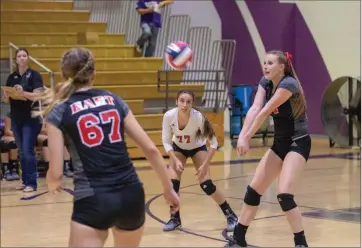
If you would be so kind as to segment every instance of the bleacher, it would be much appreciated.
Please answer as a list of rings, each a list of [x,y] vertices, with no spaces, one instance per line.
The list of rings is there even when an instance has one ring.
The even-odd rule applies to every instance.
[[[216,41],[212,44],[210,40],[199,41],[200,35],[207,39],[211,32],[209,27],[190,27],[189,17],[184,15],[172,16],[169,8],[163,8],[163,28],[159,34],[155,58],[146,58],[138,56],[134,44],[140,32],[139,23],[139,17],[135,10],[135,1],[89,1],[79,0],[73,1],[1,0],[1,41],[0,58],[2,63],[11,62],[15,55],[15,47],[26,47],[34,60],[29,65],[42,73],[45,85],[51,88],[52,84],[62,81],[60,74],[60,58],[67,49],[78,46],[89,48],[95,56],[96,62],[96,74],[95,87],[100,89],[109,90],[125,99],[135,114],[137,119],[163,154],[166,155],[162,146],[161,137],[162,116],[167,102],[170,108],[174,106],[176,91],[185,88],[195,91],[199,105],[203,102],[205,109],[213,107],[213,111],[204,112],[214,125],[221,147],[224,139],[223,114],[223,109],[225,105],[225,89],[222,96],[215,93],[214,77],[216,73],[186,73],[170,70],[164,62],[163,56],[166,44],[174,40],[182,40],[194,44],[193,49],[196,54],[195,59],[200,64],[216,64],[211,70],[217,70],[221,69],[231,71],[232,65],[225,65],[225,61],[229,61],[225,53],[225,44],[221,41]],[[127,140],[131,158],[142,158],[143,154],[131,140]],[[217,80],[223,80],[223,90],[231,77],[227,72]],[[183,26],[186,22],[186,28],[176,32],[172,25]],[[233,41],[226,41],[226,45],[231,44],[230,56],[233,57]],[[194,67],[193,69],[211,69],[204,67]],[[2,86],[4,83],[4,71],[2,71]],[[220,58],[221,49],[224,53]],[[46,68],[50,69],[51,73],[47,72]]]

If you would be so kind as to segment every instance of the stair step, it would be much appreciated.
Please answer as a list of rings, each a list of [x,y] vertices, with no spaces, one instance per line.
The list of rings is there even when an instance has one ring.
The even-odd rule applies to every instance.
[[[26,32],[20,33],[20,32],[8,34],[2,32],[0,38],[1,36],[1,45],[7,45],[10,41],[16,45],[20,44],[29,45],[78,45],[78,33],[74,32],[64,33],[58,32],[54,32],[53,28],[53,32],[45,33],[41,32],[39,33],[33,32],[32,33]],[[95,44],[108,45],[120,45],[125,44],[125,34],[109,34],[101,31],[98,35],[98,39],[94,40]]]
[[[147,133],[150,138],[154,143],[157,146],[162,146],[162,131],[160,130],[158,131],[147,131]],[[126,135],[126,138],[125,138],[127,145],[127,147],[132,148],[138,147],[137,144]]]
[[[134,45],[62,45],[64,46],[58,45],[34,46],[24,45],[17,45],[18,47],[22,47],[27,49],[32,57],[38,59],[46,59],[59,60],[63,55],[67,51],[72,48],[77,47],[84,47],[92,51],[93,56],[96,58],[123,58],[136,57],[137,53]],[[9,58],[9,45],[2,45],[0,52],[0,58]],[[13,49],[13,57],[15,57],[15,49]]]
[[[117,95],[121,96],[124,100],[141,99],[165,99],[165,92],[159,92],[157,85],[130,85],[124,86],[104,85],[100,86],[96,85],[95,88],[106,90],[112,92]],[[196,97],[200,97],[203,95],[204,85],[187,85],[187,89],[194,91]],[[182,85],[169,85],[169,91],[170,89],[169,96],[171,98],[175,98],[178,91],[186,87]],[[166,86],[161,85],[160,89],[164,91]]]
[[[77,21],[79,22],[69,21],[30,21],[32,22],[26,21],[1,21],[1,30],[2,34],[23,33],[27,32],[44,33],[52,33],[55,29],[59,32],[67,33],[80,32],[100,32],[104,33],[107,29],[107,23],[95,22],[85,22]]]
[[[1,9],[1,21],[89,21],[90,17],[90,11],[80,10],[50,10],[46,9],[40,10],[18,9]]]
[[[163,63],[162,58],[96,58],[95,60],[97,73],[100,71],[124,71],[135,70],[139,71],[148,70],[158,70],[162,67]],[[54,72],[60,72],[60,65],[61,59],[47,59],[43,58],[38,60],[41,63]],[[41,71],[45,71],[35,63],[30,63],[31,66],[36,70]]]
[[[128,148],[128,150],[129,154],[132,159],[145,159],[145,156],[141,149],[137,147],[130,147],[132,148]],[[167,157],[168,157],[168,155],[165,151],[164,147],[162,146],[156,146],[160,152],[162,156]],[[137,164],[136,167],[137,169]]]
[[[144,112],[144,100],[142,99],[140,100],[127,100],[126,102],[129,107],[133,113],[134,114],[143,114]]]
[[[42,9],[53,10],[72,10],[73,8],[73,1],[64,1],[66,0],[58,1],[54,1],[36,0],[32,1],[26,0],[1,0],[1,6],[0,8],[3,10],[7,10],[11,9],[12,10],[19,9],[38,10]]]
[[[158,80],[158,70],[132,71],[98,71],[97,69],[95,81],[95,85],[134,85],[157,84]],[[183,73],[179,71],[172,71],[168,73],[169,80],[177,80],[181,81],[182,79]],[[48,85],[50,81],[50,77],[48,73],[42,72],[43,81]],[[56,82],[60,82],[64,80],[61,76],[60,72],[55,72],[55,76],[54,81]],[[160,76],[161,80],[165,80],[165,73],[161,71]]]
[[[163,114],[144,114],[142,115],[136,115],[136,118],[137,120],[143,128],[143,129],[148,130],[161,130],[162,128],[162,124]]]

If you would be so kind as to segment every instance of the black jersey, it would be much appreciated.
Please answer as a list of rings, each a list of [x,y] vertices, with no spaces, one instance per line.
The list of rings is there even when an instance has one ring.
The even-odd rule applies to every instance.
[[[11,87],[18,85],[22,86],[24,91],[29,92],[33,92],[34,90],[43,88],[43,82],[41,74],[37,71],[29,68],[21,75],[17,72],[10,74],[7,80],[6,86]],[[29,100],[24,101],[22,100],[16,100],[9,98],[10,107],[11,111],[11,118],[16,121],[20,122],[24,122],[31,119],[31,111],[39,108],[38,103],[34,103],[33,101]]]
[[[294,98],[299,92],[299,85],[297,81],[293,77],[287,76],[280,81],[275,90],[273,90],[273,83],[263,77],[259,83],[266,91],[266,101],[269,101],[273,96],[275,91],[279,88],[283,88],[289,90],[292,94],[291,98],[286,101],[273,111],[271,115],[272,115],[274,123],[275,138],[287,138],[296,139],[300,137],[304,136],[308,134],[308,122],[307,117],[305,112],[297,118],[293,118],[292,107],[290,99]]]
[[[134,167],[129,156],[124,138],[124,119],[127,115],[129,111],[128,105],[118,96],[106,91],[92,89],[85,91],[80,91],[73,94],[66,102],[56,105],[47,116],[47,122],[56,126],[62,131],[73,161],[74,170],[75,200],[92,195],[98,191],[109,191],[116,190],[126,185],[140,183]]]

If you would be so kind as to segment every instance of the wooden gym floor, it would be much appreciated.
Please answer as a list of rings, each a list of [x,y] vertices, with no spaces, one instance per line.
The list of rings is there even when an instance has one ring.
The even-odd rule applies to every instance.
[[[296,194],[296,200],[303,213],[306,234],[310,247],[360,247],[360,213],[361,201],[360,182],[361,178],[360,163],[360,150],[329,148],[327,139],[313,138],[313,144],[311,157],[300,180]],[[208,197],[201,190],[197,182],[194,169],[191,164],[185,169],[181,185],[181,215],[184,229],[167,233],[162,232],[163,223],[168,220],[168,209],[161,195],[162,189],[159,183],[155,183],[155,173],[151,170],[146,161],[136,161],[138,172],[145,185],[148,212],[142,246],[165,247],[187,247],[191,246],[216,247],[222,247],[226,244],[222,231],[225,224],[225,220],[219,207]],[[64,192],[53,198],[46,194],[44,179],[40,179],[38,192],[25,195],[21,192],[15,191],[16,182],[1,182],[1,246],[44,247],[62,247],[67,246],[72,205],[72,191]],[[257,139],[252,141],[256,146],[245,158],[239,158],[226,139],[224,148],[219,151],[212,162],[211,171],[212,177],[215,183],[224,193],[233,209],[239,214],[246,187],[250,181],[259,160],[268,147],[261,147],[261,140]],[[293,238],[289,226],[276,200],[276,188],[274,183],[264,195],[257,215],[248,232],[247,239],[250,245],[258,247],[293,247]],[[65,179],[65,185],[69,190],[73,187],[70,179]],[[111,234],[105,246],[112,246],[113,242]]]

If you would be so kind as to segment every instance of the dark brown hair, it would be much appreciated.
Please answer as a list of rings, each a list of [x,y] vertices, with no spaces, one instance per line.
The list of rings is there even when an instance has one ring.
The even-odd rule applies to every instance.
[[[176,99],[178,100],[180,95],[183,94],[187,94],[191,96],[193,100],[193,108],[201,113],[203,117],[203,133],[200,128],[197,130],[196,135],[196,139],[200,139],[205,138],[211,139],[215,136],[215,132],[212,125],[205,115],[199,110],[194,106],[195,100],[195,95],[192,91],[183,89],[185,90],[181,90],[177,93],[177,97]]]
[[[61,69],[62,77],[68,81],[58,83],[54,89],[46,89],[39,99],[43,102],[46,107],[41,113],[38,113],[38,115],[45,115],[50,112],[55,105],[61,102],[65,101],[75,92],[79,89],[86,86],[90,84],[94,78],[95,67],[94,58],[92,54],[88,49],[82,48],[73,48],[68,51],[63,55],[61,63]]]
[[[21,48],[16,49],[15,54],[15,60],[14,64],[15,66],[14,71],[19,72],[19,68],[17,62],[16,64],[16,59],[19,52],[24,51],[27,55],[29,58],[29,53],[27,49],[25,48],[19,47]]]
[[[303,89],[297,77],[291,61],[291,56],[289,53],[285,53],[281,51],[273,50],[266,53],[268,54],[272,54],[277,56],[278,58],[278,62],[285,65],[284,74],[287,76],[293,77],[298,83],[299,87],[299,91],[296,95],[296,96],[290,99],[292,106],[293,115],[296,119],[297,118],[306,111],[306,106],[307,106],[305,97]]]

